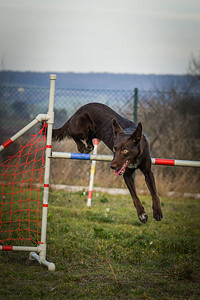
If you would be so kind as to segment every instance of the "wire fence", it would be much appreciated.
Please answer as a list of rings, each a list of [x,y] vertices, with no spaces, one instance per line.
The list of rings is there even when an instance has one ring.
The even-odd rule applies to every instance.
[[[160,157],[195,160],[200,160],[200,94],[189,93],[178,93],[174,90],[165,92],[155,91],[138,91],[138,104],[136,108],[135,102],[137,94],[135,90],[86,90],[64,89],[56,89],[55,94],[55,120],[54,129],[63,125],[79,107],[87,103],[96,102],[104,103],[109,106],[121,115],[131,120],[141,121],[143,125],[143,130],[147,134],[150,144],[153,157]],[[0,143],[4,142],[15,133],[26,125],[39,113],[46,113],[48,109],[49,88],[33,87],[11,86],[0,85]],[[57,160],[52,162],[51,182],[59,184],[76,185],[88,185],[90,170],[90,163],[81,161],[69,161]],[[167,189],[177,189],[178,184],[182,189],[186,181],[192,178],[192,182],[189,186],[190,191],[199,191],[199,181],[200,175],[198,170],[191,169],[187,172],[181,168],[175,171],[168,167],[154,167],[156,171],[161,185],[164,182]],[[125,187],[122,179],[113,175],[113,171],[109,168],[108,163],[97,162],[95,181],[95,186],[112,187]],[[36,134],[39,130],[39,124],[13,145],[2,152],[1,157],[1,161],[5,161],[9,155],[13,155],[19,150],[20,144],[25,145],[30,139],[30,135]],[[75,143],[71,140],[66,140],[60,143],[54,143],[53,148],[56,151],[77,152]],[[109,150],[100,142],[98,149],[98,153],[111,154]],[[144,181],[140,182],[140,176],[137,176],[140,188],[144,189]],[[166,184],[170,181],[170,186]],[[137,116],[135,113],[137,107]]]
[[[47,112],[48,108],[48,103],[49,89],[45,88],[41,88],[9,86],[0,86],[0,92],[1,110],[0,115],[1,119],[0,128],[2,137],[15,132],[26,124],[38,114]],[[55,127],[59,127],[81,106],[90,102],[98,102],[103,103],[109,106],[119,113],[128,118],[133,119],[134,109],[134,91],[124,90],[86,90],[56,89],[55,94]]]

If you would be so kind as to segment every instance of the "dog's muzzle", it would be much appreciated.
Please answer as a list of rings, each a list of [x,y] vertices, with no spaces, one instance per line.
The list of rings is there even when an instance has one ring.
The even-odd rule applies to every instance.
[[[115,169],[115,175],[123,175],[130,162],[130,160],[126,160],[122,166],[121,168],[116,169],[115,165],[111,163],[110,167],[113,169]]]

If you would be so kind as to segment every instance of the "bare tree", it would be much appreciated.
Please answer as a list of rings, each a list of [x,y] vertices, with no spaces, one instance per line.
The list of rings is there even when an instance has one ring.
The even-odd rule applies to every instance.
[[[200,50],[197,56],[194,56],[194,54],[191,55],[191,58],[189,62],[188,73],[194,77],[198,80],[200,80]]]
[[[5,70],[5,60],[4,55],[1,59],[0,66],[0,85],[3,85],[4,79],[4,75],[3,71]]]

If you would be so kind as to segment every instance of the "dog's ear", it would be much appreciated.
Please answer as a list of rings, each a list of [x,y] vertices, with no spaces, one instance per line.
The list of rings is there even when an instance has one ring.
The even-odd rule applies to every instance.
[[[142,138],[142,126],[141,122],[139,123],[138,123],[137,127],[133,133],[132,133],[130,137],[136,144],[139,143]]]
[[[119,134],[125,134],[124,130],[122,128],[116,120],[117,119],[113,119],[113,131],[115,139]]]

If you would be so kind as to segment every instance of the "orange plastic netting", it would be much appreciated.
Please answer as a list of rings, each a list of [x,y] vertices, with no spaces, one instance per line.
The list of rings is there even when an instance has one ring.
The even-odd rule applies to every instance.
[[[17,240],[21,241],[28,240],[34,243],[40,243],[41,219],[42,203],[40,202],[40,198],[44,169],[45,160],[46,136],[47,125],[45,123],[42,128],[37,134],[33,136],[30,142],[24,146],[21,146],[21,150],[13,156],[8,158],[4,163],[0,164],[0,178],[1,204],[0,211],[0,242],[5,244],[10,241]]]

